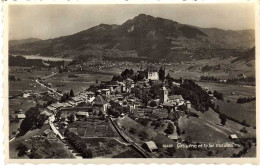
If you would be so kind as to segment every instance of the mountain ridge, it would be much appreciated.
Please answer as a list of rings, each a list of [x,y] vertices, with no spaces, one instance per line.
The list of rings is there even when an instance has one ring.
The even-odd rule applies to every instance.
[[[232,31],[215,28],[202,28],[186,24],[182,24],[172,20],[155,17],[143,14],[139,14],[138,16],[128,20],[121,25],[111,24],[100,24],[74,34],[46,40],[40,40],[22,44],[18,46],[14,47],[11,45],[9,53],[38,53],[44,56],[70,57],[87,56],[103,56],[122,57],[126,56],[155,58],[158,59],[185,59],[193,57],[203,57],[215,56],[219,50],[232,49],[248,49],[254,47],[254,30],[244,30]],[[212,55],[208,55],[210,51]],[[202,55],[204,51],[206,54]]]

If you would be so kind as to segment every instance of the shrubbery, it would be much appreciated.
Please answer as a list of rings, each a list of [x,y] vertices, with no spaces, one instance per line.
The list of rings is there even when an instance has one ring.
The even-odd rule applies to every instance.
[[[202,81],[215,82],[219,82],[220,80],[221,79],[211,76],[201,76],[200,79]]]

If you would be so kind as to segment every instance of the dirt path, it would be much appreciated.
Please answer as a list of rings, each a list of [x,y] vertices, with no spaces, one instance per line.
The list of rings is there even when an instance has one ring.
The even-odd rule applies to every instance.
[[[56,93],[60,96],[62,96],[62,94],[58,92],[57,92],[53,89],[46,86],[38,81],[38,79],[36,79],[35,82],[44,87],[50,90],[51,91]]]

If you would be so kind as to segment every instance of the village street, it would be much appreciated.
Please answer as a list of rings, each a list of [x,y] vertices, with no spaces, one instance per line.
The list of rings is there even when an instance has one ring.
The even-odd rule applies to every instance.
[[[52,88],[45,86],[42,82],[41,84],[37,78],[35,81],[35,82],[44,87],[55,93],[56,93],[60,96],[62,96],[62,94],[56,91]],[[57,72],[56,72],[52,74],[41,78],[41,79],[45,79],[53,76],[57,74]]]
[[[48,120],[48,122],[53,132],[57,135],[58,135],[61,140],[62,140],[66,137],[62,136],[62,135],[58,130],[53,123],[55,120],[55,119],[54,115],[51,115]]]

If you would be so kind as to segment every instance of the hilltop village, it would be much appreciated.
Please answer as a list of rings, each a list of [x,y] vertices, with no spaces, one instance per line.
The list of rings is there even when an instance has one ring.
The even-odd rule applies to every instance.
[[[212,92],[206,88],[202,88],[190,79],[173,78],[164,66],[146,65],[141,64],[139,69],[135,71],[131,68],[122,70],[121,75],[114,75],[110,81],[100,81],[96,78],[91,85],[83,91],[75,93],[73,88],[69,89],[65,93],[59,90],[66,82],[62,82],[55,87],[51,82],[58,74],[71,79],[82,78],[83,67],[76,65],[60,66],[57,72],[37,78],[35,82],[39,88],[49,89],[42,93],[31,90],[25,90],[22,95],[18,97],[27,100],[32,100],[37,103],[35,107],[31,107],[26,111],[16,111],[15,117],[10,116],[11,123],[15,124],[17,120],[20,124],[18,131],[11,140],[15,142],[13,146],[17,151],[19,157],[24,156],[31,158],[61,158],[65,157],[76,158],[114,157],[119,158],[131,157],[135,158],[142,157],[146,158],[155,157],[186,157],[211,156],[213,153],[220,156],[228,151],[235,157],[245,155],[254,144],[255,138],[252,134],[254,129],[245,122],[240,122],[219,112],[219,108],[211,101],[218,100],[223,100],[223,94],[217,91]],[[231,148],[227,149],[219,148],[207,149],[199,149],[193,148],[201,143],[210,143],[216,139],[221,143],[231,142]],[[197,131],[210,126],[209,134],[203,133],[199,136],[195,136]],[[235,130],[226,124],[237,123]],[[29,72],[37,72],[32,67]],[[11,73],[22,71],[15,69]],[[36,132],[32,137],[30,132]],[[18,96],[11,96],[14,100]],[[55,149],[59,148],[59,154]]]

